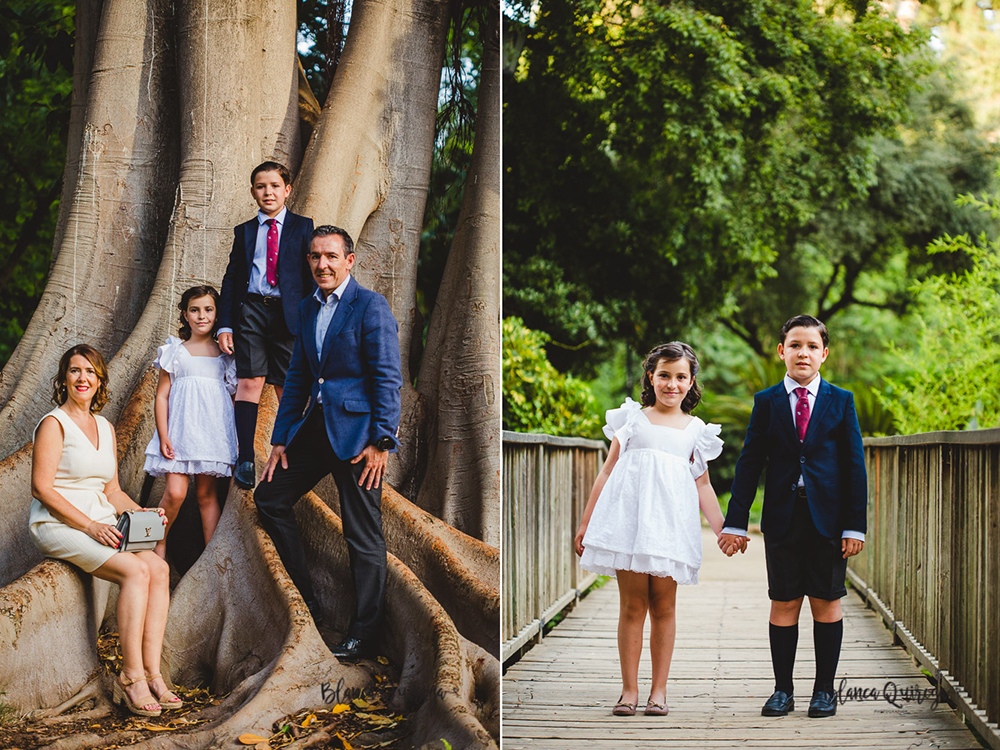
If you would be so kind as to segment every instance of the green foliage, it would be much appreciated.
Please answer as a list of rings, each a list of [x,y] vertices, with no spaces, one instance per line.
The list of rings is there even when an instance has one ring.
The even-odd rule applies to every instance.
[[[72,83],[72,40],[75,5],[71,0],[11,0],[0,7],[0,164],[6,183],[0,202],[0,213],[5,219],[0,225],[0,367],[8,360],[36,306],[47,277],[56,222],[66,146]]]
[[[816,11],[811,0],[752,0],[741,4],[706,0],[657,4],[615,0],[543,0],[534,27],[522,29],[526,42],[515,69],[505,78],[504,189],[504,308],[554,336],[550,354],[557,366],[589,373],[615,340],[639,352],[713,313],[730,314],[776,272],[774,258],[808,229],[823,209],[863,199],[876,182],[878,159],[873,137],[891,132],[908,116],[909,98],[926,69],[923,32],[906,32],[892,20],[871,12],[851,23]]]
[[[545,333],[528,329],[519,318],[511,317],[503,319],[503,429],[523,432],[533,432],[561,436],[601,437],[601,422],[594,397],[584,382],[556,371],[546,357],[545,346],[549,339]]]
[[[915,347],[904,349],[896,347],[893,352],[910,369],[904,375],[888,379],[880,400],[894,413],[900,433],[996,427],[1000,425],[1000,305],[1000,242],[981,236],[976,242],[962,234],[956,237],[946,236],[932,245],[931,252],[961,254],[970,260],[971,267],[963,271],[932,276],[914,285],[914,292],[920,301],[920,309],[913,319],[918,331]],[[976,207],[1000,221],[1000,195],[981,200],[966,195],[960,202]]]

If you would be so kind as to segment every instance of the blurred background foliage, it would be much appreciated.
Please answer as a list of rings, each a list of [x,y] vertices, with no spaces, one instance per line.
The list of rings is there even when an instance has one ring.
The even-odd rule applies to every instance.
[[[595,398],[598,421],[627,395],[637,399],[642,357],[656,343],[678,339],[689,342],[701,357],[704,398],[696,413],[707,421],[722,422],[726,450],[710,469],[718,491],[728,490],[756,391],[779,381],[785,371],[775,352],[780,324],[796,313],[816,314],[830,326],[831,346],[823,377],[853,391],[864,435],[1000,426],[996,383],[1000,377],[1000,301],[997,188],[1000,124],[1000,21],[987,1],[877,3],[797,0],[638,2],[631,0],[540,0],[504,6],[504,312],[548,339],[530,339],[557,371],[584,380]],[[505,400],[523,389],[505,370]],[[505,428],[520,429],[514,411],[504,410]]]

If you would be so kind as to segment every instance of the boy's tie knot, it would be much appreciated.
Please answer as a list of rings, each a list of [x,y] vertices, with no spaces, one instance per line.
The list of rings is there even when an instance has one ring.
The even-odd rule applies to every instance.
[[[794,389],[797,399],[795,412],[797,432],[800,442],[804,441],[805,436],[810,416],[810,410],[808,398],[808,389],[804,387],[799,387]]]

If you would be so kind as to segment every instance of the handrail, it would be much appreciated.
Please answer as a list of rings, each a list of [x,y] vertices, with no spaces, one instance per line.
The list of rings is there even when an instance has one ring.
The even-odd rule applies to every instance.
[[[547,622],[577,599],[597,577],[581,569],[570,540],[577,528],[591,488],[608,448],[603,441],[503,431],[503,603],[501,656],[504,663],[527,644],[541,639]]]
[[[933,674],[953,702],[994,750],[1000,750],[997,722],[1000,717],[1000,429],[949,431],[864,439],[869,481],[868,528],[863,554],[850,559],[849,578],[918,661]]]

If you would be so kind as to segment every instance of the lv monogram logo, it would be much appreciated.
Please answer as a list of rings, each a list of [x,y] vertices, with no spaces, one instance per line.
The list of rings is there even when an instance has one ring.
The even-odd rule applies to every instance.
[[[145,537],[150,537],[151,533],[151,527],[145,527]]]

